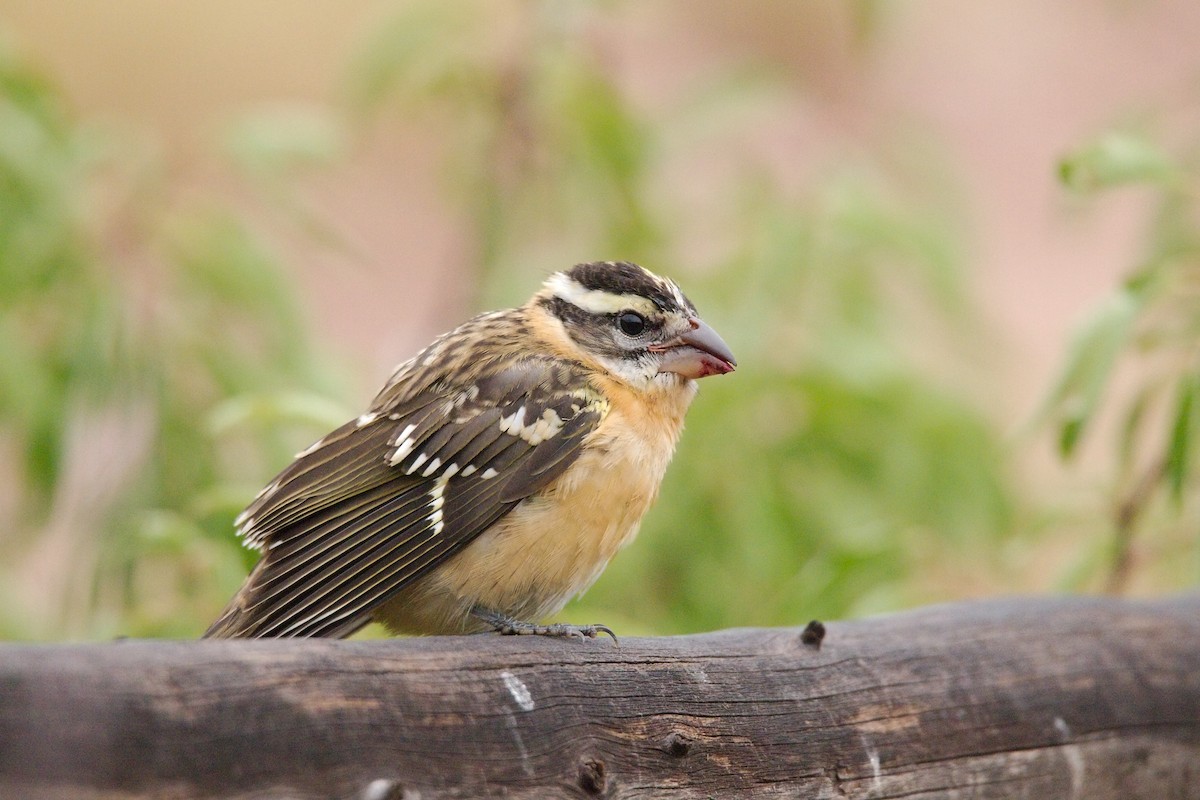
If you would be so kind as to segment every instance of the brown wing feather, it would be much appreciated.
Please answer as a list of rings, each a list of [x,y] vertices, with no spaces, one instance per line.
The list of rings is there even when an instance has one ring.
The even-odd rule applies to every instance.
[[[458,552],[520,502],[558,477],[577,458],[581,444],[608,411],[598,393],[579,390],[586,385],[579,365],[551,358],[523,359],[468,386],[453,385],[416,373],[411,379],[423,388],[416,396],[405,393],[405,374],[397,374],[368,416],[339,428],[282,472],[242,516],[242,532],[265,552],[244,586],[205,636],[346,636],[371,620],[372,611],[394,594]],[[548,408],[561,423],[551,436],[513,422],[539,420]]]
[[[239,526],[250,544],[257,547],[293,523],[322,508],[333,505],[348,497],[392,480],[395,473],[372,456],[386,446],[395,433],[394,420],[378,414],[371,423],[364,425],[358,420],[347,423],[325,437],[287,467],[247,509],[239,518]],[[408,422],[431,427],[442,420],[437,411],[439,397],[423,397],[421,403],[415,404],[402,415]]]

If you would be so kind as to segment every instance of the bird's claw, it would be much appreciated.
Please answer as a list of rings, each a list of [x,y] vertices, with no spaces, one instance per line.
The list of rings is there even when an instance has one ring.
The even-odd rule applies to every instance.
[[[497,632],[506,635],[537,635],[554,637],[586,639],[594,639],[600,634],[605,634],[612,638],[614,642],[618,641],[617,637],[610,627],[600,624],[577,625],[565,623],[542,625],[514,620],[509,620],[496,627]]]
[[[566,638],[593,639],[602,633],[611,637],[614,642],[619,644],[618,638],[612,629],[602,624],[575,625],[567,623],[557,623],[546,625],[521,621],[500,613],[478,607],[471,610],[472,614],[492,626],[495,631],[503,635],[535,635]]]

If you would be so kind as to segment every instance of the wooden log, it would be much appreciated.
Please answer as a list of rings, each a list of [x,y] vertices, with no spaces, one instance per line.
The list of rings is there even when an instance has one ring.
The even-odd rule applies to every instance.
[[[1001,600],[936,607],[880,618],[830,624],[821,648],[802,642],[801,629],[747,629],[683,637],[582,641],[488,635],[381,641],[268,640],[0,646],[0,798],[295,797],[427,800],[446,797],[917,798],[1200,798],[1200,595],[1150,602],[1086,599]]]

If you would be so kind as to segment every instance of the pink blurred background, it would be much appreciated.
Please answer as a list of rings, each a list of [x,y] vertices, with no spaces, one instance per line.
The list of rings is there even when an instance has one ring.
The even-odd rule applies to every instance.
[[[1056,160],[1093,134],[1146,108],[1177,108],[1200,91],[1200,5],[1191,0],[964,3],[953,0],[864,4],[876,20],[865,43],[849,4],[836,1],[746,5],[711,0],[611,5],[591,37],[633,97],[650,108],[699,83],[715,68],[764,59],[784,67],[789,93],[762,114],[760,133],[751,140],[785,180],[801,184],[832,159],[857,152],[880,151],[913,126],[928,135],[958,180],[971,237],[972,287],[1015,357],[1002,365],[1012,394],[994,403],[1002,422],[1012,426],[1025,419],[1058,368],[1069,329],[1136,261],[1146,199],[1134,190],[1109,196],[1085,214],[1075,213],[1055,175]],[[57,82],[83,117],[150,129],[172,168],[200,186],[222,181],[207,159],[222,125],[240,112],[265,105],[328,104],[342,87],[347,63],[367,32],[397,6],[360,0],[169,3],[141,0],[114,3],[2,0],[0,14],[22,52]],[[469,256],[456,238],[457,221],[440,187],[436,135],[427,129],[393,127],[386,138],[356,147],[350,161],[319,176],[308,200],[349,245],[349,249],[295,252],[307,304],[331,350],[360,358],[365,395],[398,359],[474,309],[460,272]],[[679,202],[707,189],[702,169],[678,175]],[[719,171],[721,152],[694,156]]]

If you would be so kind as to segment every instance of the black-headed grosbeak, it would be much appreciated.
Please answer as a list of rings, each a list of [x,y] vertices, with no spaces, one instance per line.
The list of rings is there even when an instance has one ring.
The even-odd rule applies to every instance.
[[[605,626],[537,625],[592,584],[615,553],[632,539],[658,490],[700,377],[731,372],[737,362],[727,346],[675,284],[629,262],[585,263],[552,275],[528,303],[518,308],[482,314],[446,334],[398,367],[367,412],[313,444],[267,486],[236,521],[246,543],[263,551],[262,558],[206,637],[347,636],[373,620],[404,633],[456,633],[491,629],[507,633],[593,636]]]

